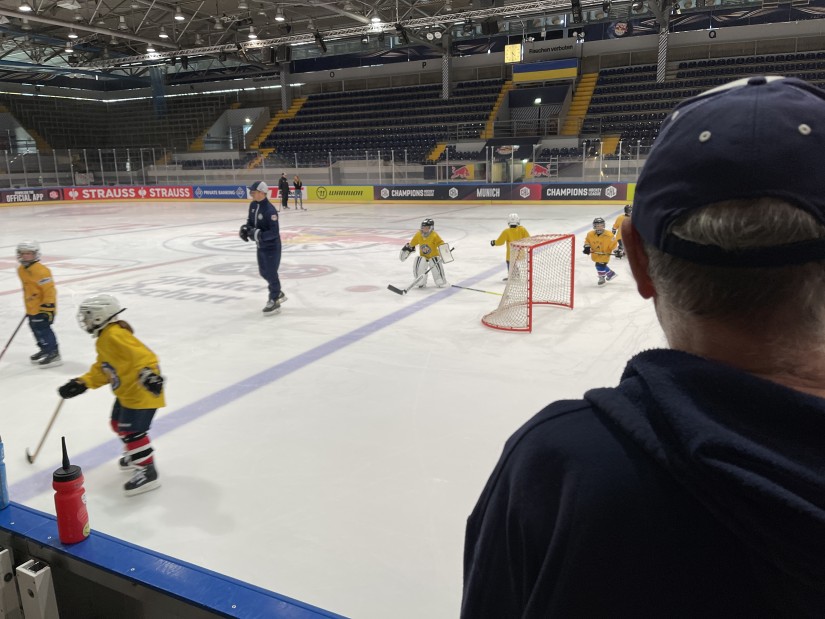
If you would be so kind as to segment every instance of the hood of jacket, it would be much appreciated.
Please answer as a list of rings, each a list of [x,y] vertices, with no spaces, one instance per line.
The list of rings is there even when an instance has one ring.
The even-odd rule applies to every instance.
[[[768,565],[776,577],[770,580],[797,599],[822,601],[825,597],[825,399],[799,392],[720,363],[675,350],[649,350],[630,360],[617,389],[593,389],[584,396],[602,416],[634,441],[704,505],[724,525]]]

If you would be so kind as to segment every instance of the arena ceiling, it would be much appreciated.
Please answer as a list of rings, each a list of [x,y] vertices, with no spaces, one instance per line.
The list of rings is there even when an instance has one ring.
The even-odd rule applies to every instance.
[[[149,72],[152,59],[172,66],[167,71],[181,72],[250,75],[274,71],[270,49],[290,45],[292,58],[357,51],[362,46],[376,48],[416,44],[439,46],[445,41],[483,35],[483,23],[494,21],[502,31],[520,34],[551,24],[557,25],[571,9],[570,0],[382,0],[367,2],[359,0],[315,0],[289,1],[267,0],[0,0],[0,81],[44,83],[58,76],[99,79],[137,79]],[[611,3],[601,0],[583,0],[582,7],[609,7]]]

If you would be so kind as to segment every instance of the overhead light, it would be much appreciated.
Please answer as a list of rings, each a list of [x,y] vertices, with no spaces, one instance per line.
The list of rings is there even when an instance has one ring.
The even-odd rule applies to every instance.
[[[153,53],[156,51],[152,44],[149,44],[146,49],[147,53]]]
[[[285,19],[282,6],[281,8],[279,5],[276,9],[275,20],[281,22],[285,20]]]
[[[427,40],[432,41],[433,41],[435,37],[433,33],[434,32],[427,32],[426,35],[425,34]]]
[[[125,16],[120,15],[122,16],[119,17],[119,22],[117,28],[122,31],[128,30],[128,27],[125,20]]]
[[[114,45],[118,44],[118,39],[113,35],[112,35],[109,42],[110,45]]]
[[[162,25],[160,31],[158,35],[159,37],[164,39],[169,38],[169,36],[166,32],[164,27]]]
[[[82,8],[80,4],[75,0],[60,0],[57,4],[57,6],[65,9],[74,11]]]
[[[251,119],[248,117],[247,116],[244,120],[245,123],[247,124],[251,123]]]
[[[379,16],[375,15],[371,18],[371,22],[374,23],[379,23],[381,22],[381,18]]]
[[[246,0],[239,0],[238,7],[239,10],[248,10],[248,5]]]
[[[73,46],[71,43],[67,43],[65,47],[65,52],[70,53],[74,52],[73,51]]]
[[[363,35],[361,39],[361,43],[365,45],[368,45],[369,43],[369,39],[368,35]]]
[[[452,11],[452,7],[451,0],[446,0],[445,2],[444,9],[446,12],[450,12]]]
[[[309,18],[307,22],[307,29],[311,31],[315,29],[315,26],[313,21],[312,18]]]
[[[223,25],[220,19],[216,17],[216,21],[213,29],[216,31],[222,31],[223,29]]]
[[[28,31],[32,29],[32,27],[29,22],[28,19],[24,18],[22,20],[21,29],[25,31]]]
[[[256,32],[255,34],[254,26],[250,26],[248,36],[249,39],[256,39],[258,38]]]
[[[194,43],[194,45],[198,46],[203,45],[203,41],[200,34],[196,32]]]
[[[18,7],[19,12],[30,12],[34,9],[29,5],[27,1],[23,0]]]
[[[78,35],[72,30],[70,30],[67,36],[68,36],[69,39],[77,39],[78,37]]]
[[[440,30],[439,30],[435,32],[434,35],[437,40],[442,38],[443,34]]]
[[[174,18],[177,21],[185,21],[186,18],[181,11],[180,7],[178,6],[177,5],[175,13]]]
[[[536,105],[540,105],[542,102],[542,98],[540,97],[538,97],[534,99],[534,104]]]

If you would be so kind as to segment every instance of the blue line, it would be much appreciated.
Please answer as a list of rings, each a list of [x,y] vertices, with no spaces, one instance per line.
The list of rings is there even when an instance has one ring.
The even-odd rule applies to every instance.
[[[414,303],[278,364],[183,407],[158,417],[150,433],[153,438],[157,438],[259,389],[273,383],[330,355],[461,291],[457,288],[446,288]],[[121,454],[120,442],[109,441],[71,457],[72,461],[88,471],[111,461]],[[50,476],[42,471],[10,485],[9,492],[11,498],[21,504],[49,490],[51,486]],[[461,281],[461,286],[470,286],[499,272],[502,266],[498,265],[477,275]],[[589,229],[589,225],[575,230],[574,235]]]

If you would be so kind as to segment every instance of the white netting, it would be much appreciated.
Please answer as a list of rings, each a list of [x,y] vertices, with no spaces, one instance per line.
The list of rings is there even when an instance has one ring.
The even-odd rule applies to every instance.
[[[532,330],[532,305],[546,304],[573,308],[573,281],[575,238],[572,234],[546,234],[529,237],[510,243],[510,269],[506,288],[498,308],[482,318],[482,323],[490,327],[504,330],[528,332]]]

